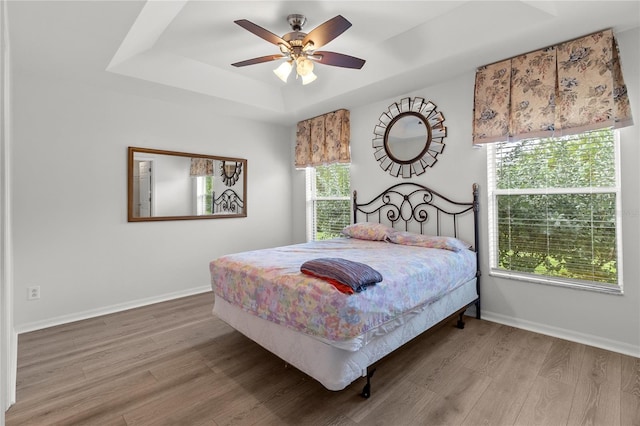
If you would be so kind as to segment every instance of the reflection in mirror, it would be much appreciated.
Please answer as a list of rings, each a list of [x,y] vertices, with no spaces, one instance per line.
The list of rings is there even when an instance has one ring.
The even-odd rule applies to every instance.
[[[397,162],[404,164],[410,163],[422,157],[429,147],[430,139],[430,128],[421,115],[413,113],[407,113],[398,116],[388,127],[385,139],[385,147],[389,156]]]
[[[217,218],[246,217],[246,168],[247,160],[242,159],[129,147],[128,154],[128,221],[148,221]]]
[[[383,170],[387,171],[393,176],[407,178],[424,173],[427,167],[431,167],[436,163],[438,154],[442,153],[444,149],[444,139],[447,133],[443,114],[437,111],[435,104],[422,98],[404,98],[398,103],[394,103],[389,106],[388,110],[382,113],[374,130],[373,148],[375,149],[374,156]]]
[[[220,169],[223,182],[228,186],[234,186],[242,172],[242,163],[234,161],[235,162],[228,162],[222,161]]]

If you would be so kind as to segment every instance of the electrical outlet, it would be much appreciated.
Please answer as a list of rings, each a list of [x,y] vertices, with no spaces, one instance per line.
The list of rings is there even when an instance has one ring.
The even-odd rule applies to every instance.
[[[40,299],[40,286],[31,286],[33,287],[28,287],[28,300],[33,300]]]

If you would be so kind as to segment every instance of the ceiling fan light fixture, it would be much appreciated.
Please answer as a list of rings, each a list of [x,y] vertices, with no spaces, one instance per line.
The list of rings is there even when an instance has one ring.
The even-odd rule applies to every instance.
[[[284,44],[283,43],[279,43],[278,46],[281,52],[281,53],[286,55],[290,54],[290,48]]]
[[[301,56],[296,59],[297,66],[296,64],[296,70],[297,74],[303,77],[309,74],[309,73],[313,74],[314,65],[312,61],[303,56]]]
[[[305,75],[301,75],[302,81],[302,85],[305,85],[310,83],[316,80],[317,76],[311,71]]]
[[[286,83],[291,72],[293,67],[292,66],[291,61],[287,61],[285,62],[284,62],[273,71],[282,81]]]

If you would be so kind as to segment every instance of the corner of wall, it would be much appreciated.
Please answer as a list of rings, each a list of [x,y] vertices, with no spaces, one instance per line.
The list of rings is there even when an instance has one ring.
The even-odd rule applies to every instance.
[[[17,335],[13,326],[13,307],[12,260],[12,248],[10,206],[11,195],[9,182],[10,178],[9,162],[10,144],[10,104],[9,99],[10,79],[7,4],[6,0],[0,0],[0,57],[0,162],[2,166],[0,174],[0,225],[0,292],[0,355],[0,403],[2,407],[0,418],[0,425],[4,425],[4,413],[16,400],[17,342]]]

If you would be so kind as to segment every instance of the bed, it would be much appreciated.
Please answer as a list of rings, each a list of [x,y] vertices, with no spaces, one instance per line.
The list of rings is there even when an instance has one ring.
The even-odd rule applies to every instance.
[[[215,297],[213,313],[238,331],[313,378],[331,391],[340,391],[362,376],[367,379],[361,395],[369,398],[375,362],[443,320],[458,315],[457,327],[464,328],[463,315],[468,307],[475,305],[475,316],[480,319],[480,281],[478,243],[478,186],[474,183],[469,201],[454,201],[423,185],[405,182],[390,187],[368,201],[359,202],[356,190],[353,195],[353,222],[343,230],[344,237],[226,255],[210,261],[211,286]],[[378,278],[361,286],[359,282],[346,287],[334,276],[325,276],[309,266],[324,261],[349,262],[348,267],[367,268],[352,271],[358,281],[376,273]]]

